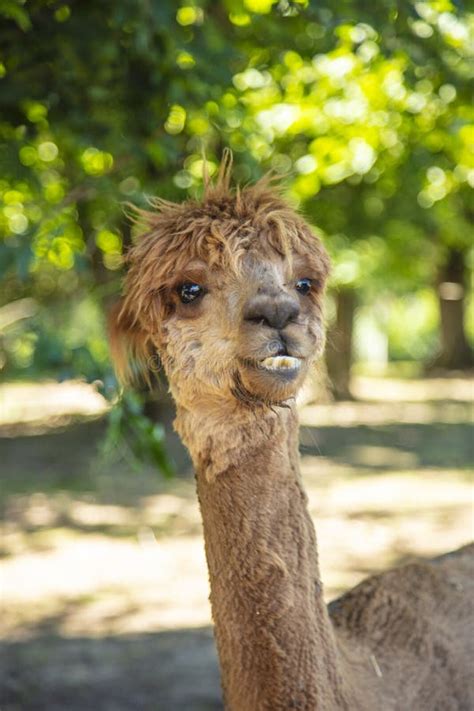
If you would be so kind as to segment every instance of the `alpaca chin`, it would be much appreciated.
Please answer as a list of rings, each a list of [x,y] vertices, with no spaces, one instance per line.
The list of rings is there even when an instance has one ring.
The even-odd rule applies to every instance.
[[[304,361],[298,359],[297,367],[264,367],[261,362],[251,363],[246,363],[239,370],[240,388],[255,401],[259,400],[265,403],[280,403],[296,396],[304,381],[307,371]]]

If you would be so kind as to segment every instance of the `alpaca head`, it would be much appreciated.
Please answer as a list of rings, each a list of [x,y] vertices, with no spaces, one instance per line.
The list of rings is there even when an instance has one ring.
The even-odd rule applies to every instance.
[[[124,344],[128,338],[128,355],[145,369],[156,360],[153,355],[158,353],[165,369],[176,401],[187,409],[200,408],[211,402],[222,406],[223,399],[247,406],[282,402],[295,395],[311,365],[324,347],[322,300],[328,269],[328,258],[321,244],[301,217],[294,212],[266,179],[241,190],[231,190],[229,186],[230,165],[224,161],[216,185],[207,185],[203,200],[174,204],[159,200],[153,202],[156,211],[138,213],[144,234],[128,254],[129,269],[126,280],[124,300],[118,316],[113,340],[116,360],[123,375],[127,374]]]

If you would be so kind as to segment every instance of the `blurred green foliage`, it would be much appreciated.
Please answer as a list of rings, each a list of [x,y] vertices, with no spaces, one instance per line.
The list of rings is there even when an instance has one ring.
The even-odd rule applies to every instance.
[[[435,290],[439,282],[456,280],[463,286],[473,261],[469,228],[473,212],[468,193],[474,184],[473,115],[471,96],[474,15],[461,3],[448,0],[384,0],[369,4],[362,0],[221,0],[135,0],[66,2],[53,0],[0,0],[0,96],[0,242],[2,368],[7,377],[46,375],[63,378],[78,376],[100,381],[111,398],[116,388],[109,364],[103,313],[119,290],[124,251],[133,238],[122,205],[127,200],[143,206],[148,194],[179,200],[200,191],[204,147],[210,174],[215,171],[224,145],[234,150],[236,180],[244,183],[271,169],[285,177],[291,198],[324,234],[334,262],[333,287],[357,289],[360,303],[370,304],[390,294],[393,306],[386,324],[392,356],[431,358],[440,342]],[[455,276],[442,276],[455,255],[461,255],[462,270]]]
[[[139,470],[144,460],[148,459],[155,464],[165,477],[172,477],[174,473],[174,467],[164,447],[165,435],[164,428],[160,423],[154,422],[144,414],[145,398],[134,391],[126,391],[122,396],[119,404],[110,411],[108,428],[106,436],[101,446],[101,454],[109,461],[124,458],[133,469]]]

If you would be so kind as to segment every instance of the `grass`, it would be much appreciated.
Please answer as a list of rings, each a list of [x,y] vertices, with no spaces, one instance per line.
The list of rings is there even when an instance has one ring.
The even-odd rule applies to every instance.
[[[29,396],[28,386],[6,386],[0,392],[3,404],[0,426],[0,456],[2,463],[2,641],[4,684],[1,711],[117,710],[202,711],[221,708],[214,649],[211,636],[207,577],[198,511],[191,472],[185,465],[173,481],[163,481],[149,466],[132,473],[124,461],[106,461],[97,454],[104,436],[103,406],[93,393],[73,385],[34,385]],[[472,477],[471,382],[461,378],[432,381],[372,378],[362,374],[355,380],[356,402],[303,406],[301,413],[302,470],[319,539],[322,571],[328,600],[356,583],[366,575],[421,555],[434,555],[464,543],[472,536]]]

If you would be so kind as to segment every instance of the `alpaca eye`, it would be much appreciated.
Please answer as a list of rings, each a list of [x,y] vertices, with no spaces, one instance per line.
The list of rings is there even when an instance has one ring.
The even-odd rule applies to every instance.
[[[184,283],[178,287],[177,292],[178,290],[179,297],[182,303],[186,304],[190,303],[194,301],[200,296],[201,296],[204,290],[201,286],[195,283]]]
[[[302,278],[297,281],[295,287],[298,292],[303,295],[307,295],[311,289],[312,284],[312,280],[308,278]]]

